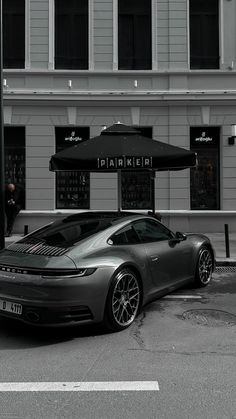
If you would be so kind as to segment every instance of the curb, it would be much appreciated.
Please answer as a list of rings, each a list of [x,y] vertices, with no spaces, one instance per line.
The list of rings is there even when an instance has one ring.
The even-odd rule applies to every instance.
[[[216,260],[216,269],[217,267],[230,266],[236,266],[236,260],[219,260],[221,261],[217,260],[219,261]]]

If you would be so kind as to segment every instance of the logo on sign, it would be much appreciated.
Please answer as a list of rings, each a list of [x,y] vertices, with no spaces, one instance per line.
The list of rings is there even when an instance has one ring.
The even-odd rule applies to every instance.
[[[152,168],[152,157],[132,157],[120,156],[122,157],[112,158],[98,158],[98,168],[101,169],[141,169]]]
[[[82,138],[80,137],[76,137],[75,135],[75,131],[73,131],[72,130],[71,135],[70,137],[67,137],[66,136],[65,141],[75,142],[82,141]]]
[[[207,137],[206,134],[206,132],[202,132],[201,137],[195,138],[195,141],[198,142],[207,142],[205,143],[209,142],[211,142],[214,140],[210,137]]]

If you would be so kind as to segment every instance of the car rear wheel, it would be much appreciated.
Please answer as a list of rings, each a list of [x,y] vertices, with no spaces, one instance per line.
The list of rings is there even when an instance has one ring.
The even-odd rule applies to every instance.
[[[108,293],[105,312],[104,321],[106,327],[110,330],[114,331],[118,331],[122,330],[126,328],[132,324],[138,312],[140,304],[141,296],[141,290],[139,281],[135,273],[131,269],[125,268],[119,271],[114,277]]]
[[[200,249],[199,253],[195,276],[195,282],[196,286],[204,287],[210,283],[212,277],[213,267],[213,258],[210,250],[205,246],[204,246]]]

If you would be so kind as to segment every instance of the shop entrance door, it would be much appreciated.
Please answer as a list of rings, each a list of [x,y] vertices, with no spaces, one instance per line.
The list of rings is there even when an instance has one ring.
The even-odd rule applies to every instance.
[[[220,176],[219,154],[220,134],[220,127],[190,127],[190,140],[191,150],[197,152],[198,166],[190,169],[190,182],[191,210],[220,210],[220,184],[219,180]]]

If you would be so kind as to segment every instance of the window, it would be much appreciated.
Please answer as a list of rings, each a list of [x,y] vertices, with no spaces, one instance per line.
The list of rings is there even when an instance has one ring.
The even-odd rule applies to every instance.
[[[25,0],[3,0],[3,4],[2,8],[3,12],[3,68],[25,68]]]
[[[122,245],[135,244],[140,243],[140,241],[139,237],[134,229],[132,225],[129,225],[123,228],[112,236],[109,240],[109,244],[118,245]]]
[[[190,180],[191,210],[216,210],[220,209],[220,196],[219,173],[219,151],[220,127],[190,127],[190,138],[191,150],[197,152],[198,165],[195,167],[190,169]]]
[[[97,233],[106,229],[111,226],[111,220],[107,219],[93,219],[76,220],[71,217],[53,223],[49,226],[45,226],[31,234],[31,239],[35,239],[42,241],[47,245],[52,246],[62,246],[66,248],[72,246],[73,244],[83,240],[83,239],[88,238]]]
[[[88,0],[55,0],[55,69],[88,69]]]
[[[172,239],[174,237],[172,232],[166,228],[163,224],[155,222],[154,220],[139,220],[141,221],[134,222],[133,225],[135,230],[143,243],[153,242],[157,241],[168,240]]]
[[[190,0],[190,65],[191,69],[219,69],[219,23],[218,0]]]
[[[118,53],[119,69],[128,70],[151,69],[152,60],[151,29],[151,0],[118,0]]]
[[[5,183],[7,184],[12,183],[17,185],[22,190],[25,196],[25,127],[19,126],[21,127],[4,127],[4,140],[5,162]]]
[[[152,208],[152,201],[153,197],[154,185],[153,179],[150,172],[134,171],[122,171],[121,175],[122,189],[122,209],[148,209]],[[152,127],[136,127],[142,133],[140,134],[152,139]]]
[[[90,202],[90,176],[88,172],[76,171],[62,171],[56,173],[56,209],[88,209]],[[72,128],[62,127],[55,127],[56,143],[56,153],[66,148],[75,145],[77,141],[81,141],[89,139],[89,127],[76,127]]]

